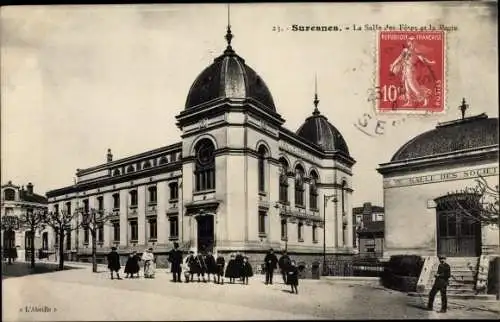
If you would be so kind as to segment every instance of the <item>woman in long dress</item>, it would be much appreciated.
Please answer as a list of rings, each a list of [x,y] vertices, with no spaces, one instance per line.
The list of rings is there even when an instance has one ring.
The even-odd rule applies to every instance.
[[[235,280],[235,278],[237,278],[240,276],[239,275],[238,269],[234,254],[231,254],[230,259],[228,262],[225,273],[225,277],[229,278],[230,283],[233,284]]]
[[[410,106],[414,102],[420,103],[424,108],[428,103],[428,98],[432,92],[432,90],[428,88],[423,84],[419,83],[417,76],[417,70],[416,66],[418,62],[420,62],[427,66],[434,64],[436,62],[428,59],[423,54],[430,50],[423,45],[416,44],[414,37],[410,37],[407,41],[406,46],[401,52],[400,54],[390,66],[390,72],[396,75],[401,73],[401,79],[404,92],[404,96],[405,102],[403,106]]]
[[[142,256],[142,260],[144,261],[144,277],[147,278],[154,278],[155,272],[155,260],[152,247],[150,248],[144,252]]]
[[[292,260],[289,267],[287,274],[287,282],[291,287],[291,293],[299,294],[298,293],[298,269],[294,260]]]

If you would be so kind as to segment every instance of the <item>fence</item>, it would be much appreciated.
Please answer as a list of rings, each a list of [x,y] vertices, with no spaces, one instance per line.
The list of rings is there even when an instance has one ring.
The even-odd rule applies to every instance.
[[[339,259],[327,260],[323,272],[323,276],[353,276],[376,277],[380,277],[384,270],[385,264],[377,259],[375,258],[364,258],[355,257],[351,258],[345,258]]]

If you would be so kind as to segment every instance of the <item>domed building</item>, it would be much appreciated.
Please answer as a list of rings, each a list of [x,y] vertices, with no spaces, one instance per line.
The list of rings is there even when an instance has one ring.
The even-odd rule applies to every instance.
[[[496,189],[496,202],[498,202],[499,163],[498,118],[490,118],[485,114],[468,117],[464,116],[467,105],[463,99],[461,119],[440,123],[433,129],[419,135],[406,143],[395,153],[390,162],[382,164],[378,170],[383,176],[383,181],[385,216],[385,238],[384,257],[388,258],[392,255],[408,254],[424,256],[430,269],[422,271],[432,272],[437,266],[437,255],[446,255],[452,267],[452,274],[459,274],[467,267],[476,272],[481,265],[487,265],[490,255],[499,254],[499,232],[497,219],[489,220],[483,210],[495,201],[495,194],[486,196],[480,201],[476,190],[487,186],[492,192]],[[466,268],[466,273],[471,271]]]
[[[125,256],[132,251],[153,247],[160,266],[166,262],[166,254],[172,247],[173,242],[178,242],[184,250],[209,251],[225,254],[240,251],[246,254],[258,271],[266,252],[271,248],[278,252],[286,250],[298,259],[304,269],[317,269],[325,256],[353,254],[352,218],[348,214],[352,192],[352,167],[355,161],[351,156],[346,142],[338,130],[319,111],[317,94],[311,107],[312,113],[296,133],[287,129],[266,83],[231,47],[232,33],[228,26],[226,50],[198,75],[189,90],[184,109],[176,116],[177,126],[182,130],[181,142],[126,158],[114,160],[109,150],[107,163],[77,171],[77,181],[74,185],[48,192],[50,208],[54,210],[82,208],[87,214],[93,208],[114,214],[111,220],[100,228],[97,237],[99,254],[106,254],[112,246],[118,246],[119,253]],[[80,258],[90,257],[89,232],[81,231],[78,235],[78,253]]]

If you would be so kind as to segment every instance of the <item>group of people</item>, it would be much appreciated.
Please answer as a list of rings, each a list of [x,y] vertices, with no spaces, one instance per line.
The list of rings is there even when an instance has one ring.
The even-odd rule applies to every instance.
[[[173,275],[173,282],[182,282],[180,273],[184,272],[184,283],[193,282],[196,275],[198,282],[211,282],[211,275],[213,278],[213,282],[219,284],[224,284],[224,278],[229,278],[229,283],[233,284],[238,280],[243,284],[248,285],[250,277],[254,275],[252,266],[247,257],[238,252],[230,255],[230,258],[226,265],[225,258],[220,254],[216,257],[209,251],[203,254],[202,253],[196,254],[192,250],[184,259],[182,251],[179,248],[178,243],[174,243],[174,249],[169,253],[168,260],[171,265],[171,271]],[[285,251],[279,260],[271,248],[265,256],[263,268],[266,274],[266,285],[273,284],[273,274],[275,269],[279,268],[281,272],[284,283],[290,285],[292,293],[298,294],[298,269],[294,260],[291,260]],[[151,247],[140,256],[135,251],[129,255],[124,271],[126,278],[130,278],[139,277],[140,266],[139,262],[144,261],[144,278],[154,278],[156,265],[156,261]],[[113,273],[116,273],[117,279],[121,279],[119,275],[120,266],[120,258],[114,246],[108,256],[108,267],[111,273],[111,279],[115,278]]]
[[[125,266],[124,273],[126,274],[125,278],[134,278],[138,278],[139,276],[140,267],[139,262],[144,262],[144,278],[154,278],[155,274],[156,264],[156,260],[153,253],[153,249],[149,248],[143,252],[142,256],[139,256],[135,250],[130,254]],[[108,268],[111,274],[111,279],[114,279],[114,272],[119,280],[123,279],[119,275],[119,271],[121,268],[120,257],[117,251],[116,247],[112,247],[111,252],[107,256],[108,264]]]

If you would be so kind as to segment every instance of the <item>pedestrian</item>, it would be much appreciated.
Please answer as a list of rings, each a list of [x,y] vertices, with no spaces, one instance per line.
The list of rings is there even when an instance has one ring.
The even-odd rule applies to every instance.
[[[243,264],[243,255],[238,251],[235,256],[236,273],[238,278],[243,282],[244,280],[242,272]]]
[[[140,257],[138,256],[136,251],[133,251],[129,256],[129,257],[126,264],[124,272],[126,274],[126,278],[134,278],[134,274],[137,274],[136,278],[137,276],[138,278],[140,268],[139,265]]]
[[[224,284],[224,273],[225,261],[224,257],[220,254],[217,257],[216,261],[217,271],[217,284]]]
[[[190,268],[190,264],[192,256],[191,251],[185,258],[183,261],[182,270],[183,268],[185,281],[187,284],[190,280],[191,276]]]
[[[198,263],[195,252],[194,250],[191,250],[190,253],[188,260],[188,263],[190,275],[190,281],[193,282],[194,276],[194,275],[198,273],[200,269]]]
[[[450,266],[446,262],[446,257],[442,254],[439,258],[440,263],[438,266],[437,274],[435,276],[435,280],[432,288],[429,294],[429,299],[427,309],[432,311],[435,297],[438,291],[440,292],[441,296],[441,308],[440,313],[445,313],[447,310],[447,293],[446,295],[447,289],[448,281],[451,276],[451,270]]]
[[[109,252],[107,256],[108,266],[109,271],[110,269],[111,276],[111,280],[115,279],[113,278],[113,272],[116,272],[117,278],[118,280],[122,280],[121,279],[119,275],[119,271],[121,267],[120,262],[120,257],[116,250],[116,247],[112,247],[110,254]]]
[[[274,253],[272,248],[270,248],[270,249],[266,255],[264,260],[265,264],[266,276],[266,285],[271,284],[273,284],[273,275],[275,268],[276,270],[278,260],[275,254]]]
[[[278,265],[280,269],[281,275],[282,273],[283,283],[286,284],[287,284],[286,277],[287,279],[287,271],[290,264],[290,259],[286,251],[287,250],[285,250],[280,258],[279,257]]]
[[[294,260],[292,260],[288,268],[287,273],[287,282],[291,287],[291,293],[293,293],[298,294],[298,269]]]
[[[244,256],[243,259],[242,270],[243,284],[248,285],[249,277],[252,277],[253,275],[253,270],[251,265],[248,260],[248,257]]]
[[[143,252],[142,259],[144,262],[144,277],[147,278],[154,278],[155,274],[155,259],[152,248],[149,248]]]
[[[197,271],[198,282],[200,282],[200,274],[204,283],[205,282],[206,284],[205,274],[207,271],[207,266],[205,260],[205,256],[201,253],[196,256],[196,260],[198,272]]]
[[[229,281],[232,285],[234,282],[236,277],[237,278],[238,277],[237,273],[237,269],[235,259],[235,255],[233,254],[230,255],[230,259],[228,262],[225,273],[225,277],[229,278]]]
[[[205,259],[205,263],[207,268],[207,272],[208,282],[210,282],[210,276],[213,275],[214,282],[216,282],[217,268],[216,260],[215,259],[211,251],[208,251],[208,252],[204,259]]]
[[[173,274],[173,282],[181,282],[182,262],[182,251],[179,250],[179,244],[176,242],[174,242],[174,249],[170,251],[168,260],[171,264],[171,271]]]

